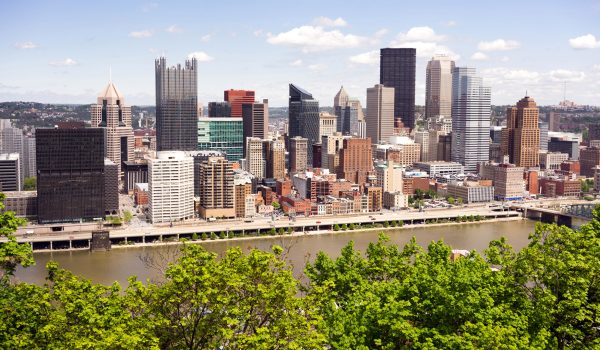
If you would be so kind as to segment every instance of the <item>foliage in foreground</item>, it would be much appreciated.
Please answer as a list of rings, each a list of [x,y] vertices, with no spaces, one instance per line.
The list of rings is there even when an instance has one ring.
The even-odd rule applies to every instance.
[[[231,249],[221,258],[199,246],[184,244],[180,258],[168,267],[161,283],[141,283],[132,277],[126,290],[117,285],[103,286],[78,277],[52,263],[48,264],[47,285],[39,286],[4,279],[0,291],[0,348],[15,349],[405,349],[595,349],[600,347],[600,212],[598,207],[593,222],[576,231],[554,225],[538,225],[527,247],[517,253],[503,240],[492,241],[482,256],[473,250],[467,257],[451,259],[451,248],[442,242],[432,242],[425,251],[413,240],[402,248],[392,245],[383,235],[362,254],[350,242],[336,259],[321,253],[306,268],[307,279],[302,287],[283,258],[281,248],[275,246],[272,253],[254,250],[245,254],[238,248]]]

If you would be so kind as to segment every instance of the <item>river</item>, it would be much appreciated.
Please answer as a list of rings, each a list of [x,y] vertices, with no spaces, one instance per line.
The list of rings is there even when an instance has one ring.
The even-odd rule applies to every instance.
[[[53,259],[63,268],[69,269],[74,273],[99,283],[108,284],[118,281],[122,286],[126,285],[128,276],[135,275],[141,280],[158,278],[165,261],[174,259],[179,249],[177,245],[163,246],[131,247],[114,249],[108,252],[70,251],[39,252],[34,254],[36,265],[23,269],[18,269],[16,276],[19,281],[43,284],[46,276],[45,264]],[[389,230],[385,232],[390,238],[391,243],[402,246],[415,236],[418,244],[425,247],[432,241],[441,239],[455,249],[464,249],[481,251],[487,247],[490,241],[504,236],[516,251],[527,245],[529,234],[534,230],[535,222],[527,220],[520,220],[440,226],[427,226]],[[256,248],[267,250],[275,243],[288,249],[287,259],[293,265],[296,276],[300,277],[307,260],[313,259],[317,252],[322,251],[336,257],[342,248],[351,240],[355,242],[355,247],[363,251],[369,243],[377,240],[379,231],[352,231],[289,237],[291,236],[261,237],[253,240],[235,241],[219,240],[202,242],[206,249],[221,254],[229,247],[241,246],[245,249]]]

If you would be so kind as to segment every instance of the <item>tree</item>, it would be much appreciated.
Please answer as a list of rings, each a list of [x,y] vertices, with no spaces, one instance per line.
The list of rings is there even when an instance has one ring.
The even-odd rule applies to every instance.
[[[448,204],[452,205],[456,204],[454,203],[456,202],[454,197],[450,196],[447,199]]]
[[[198,240],[198,235],[195,231],[194,233],[192,233],[191,239],[194,241]]]
[[[281,206],[280,205],[277,201],[272,201],[271,206],[272,204],[273,208],[277,210],[280,209]]]
[[[204,231],[201,235],[201,240],[203,240],[203,241],[208,239],[208,236]]]
[[[217,254],[208,252],[200,246],[184,245],[182,257],[166,271],[166,280],[163,285],[137,286],[141,295],[148,297],[147,318],[156,318],[154,332],[159,339],[160,348],[183,349],[248,349],[299,348],[316,349],[324,346],[324,337],[315,330],[316,321],[312,316],[309,308],[298,296],[298,282],[294,279],[291,269],[280,257],[283,249],[275,246],[272,253],[253,250],[244,255],[240,248],[229,249],[222,258],[217,258]]]
[[[338,231],[340,230],[340,226],[336,223],[333,227],[334,231]]]
[[[133,214],[128,210],[124,210],[123,213],[123,221],[128,224],[130,223],[133,217]]]
[[[217,239],[217,237],[215,233],[214,232],[210,232],[210,239],[213,240]]]
[[[223,231],[221,231],[219,235],[220,240],[221,239],[223,239],[227,238],[226,233]]]
[[[10,211],[4,211],[5,207],[4,202],[5,194],[0,192],[0,237],[7,240],[0,243],[0,290],[2,285],[8,283],[10,278],[14,275],[15,270],[18,265],[25,267],[35,264],[31,247],[27,244],[19,244],[14,234],[17,228],[26,224],[26,219],[16,217],[14,212]]]
[[[24,181],[23,190],[28,191],[33,191],[37,189],[37,179],[34,175],[33,177],[28,177],[24,179]]]
[[[463,198],[459,197],[458,199],[457,197],[457,201],[456,199],[458,205],[462,205],[463,203]]]

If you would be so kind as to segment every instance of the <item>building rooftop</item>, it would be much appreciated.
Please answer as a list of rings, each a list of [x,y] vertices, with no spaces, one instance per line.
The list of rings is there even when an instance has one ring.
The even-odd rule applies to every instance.
[[[1,154],[0,155],[0,160],[15,160],[19,159],[19,154],[17,153],[3,153]]]

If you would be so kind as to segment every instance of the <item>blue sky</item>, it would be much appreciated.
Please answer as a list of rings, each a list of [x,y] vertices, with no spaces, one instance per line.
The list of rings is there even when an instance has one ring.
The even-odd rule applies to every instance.
[[[391,1],[365,0],[286,2],[280,1],[12,1],[0,1],[0,101],[22,100],[56,103],[93,103],[97,94],[108,83],[110,66],[113,80],[129,104],[154,104],[154,59],[164,52],[169,64],[182,63],[191,53],[199,57],[199,100],[204,103],[223,99],[223,89],[255,89],[258,98],[269,98],[273,106],[287,105],[287,84],[293,82],[311,92],[325,106],[333,104],[333,97],[341,85],[364,102],[367,88],[378,82],[378,49],[382,47],[416,47],[418,56],[416,104],[424,104],[425,65],[433,53],[446,53],[456,58],[457,66],[474,66],[492,88],[492,104],[513,104],[527,92],[541,104],[555,104],[562,99],[564,82],[567,81],[567,98],[581,104],[600,105],[600,1]]]

